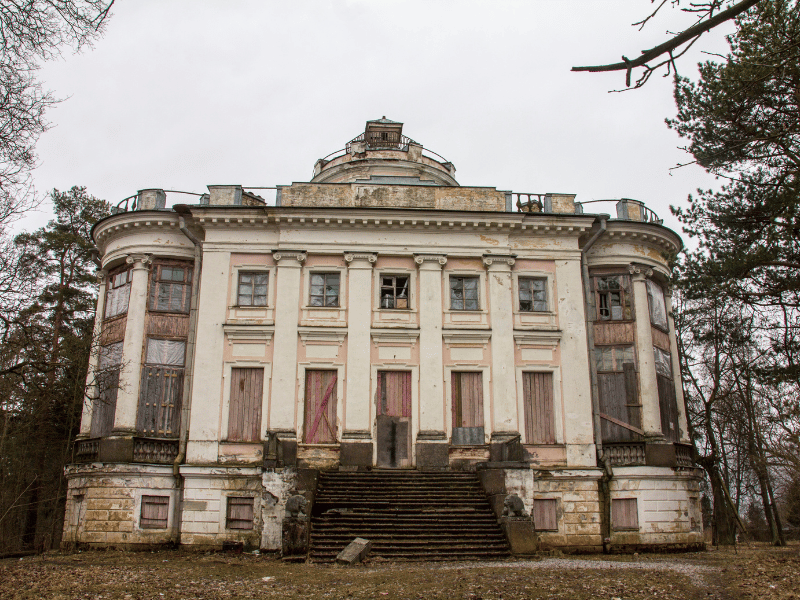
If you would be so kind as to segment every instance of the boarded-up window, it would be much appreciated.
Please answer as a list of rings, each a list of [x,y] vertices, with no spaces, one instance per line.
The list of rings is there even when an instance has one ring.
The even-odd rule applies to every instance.
[[[666,306],[663,288],[653,281],[648,279],[646,282],[649,302],[649,307],[651,323],[665,330],[668,329]]]
[[[336,442],[337,436],[337,372],[333,370],[306,370],[304,437],[305,443],[315,443],[319,444]]]
[[[187,313],[189,309],[191,290],[192,269],[187,265],[163,264],[155,264],[152,270],[152,279],[150,291],[150,310]]]
[[[260,437],[261,414],[263,394],[264,368],[231,368],[231,384],[227,440],[232,441],[258,441]]]
[[[127,269],[110,275],[107,287],[105,310],[104,318],[110,318],[127,312],[128,308],[130,294],[131,270]]]
[[[655,369],[656,370],[662,433],[669,441],[679,441],[678,413],[677,400],[671,362],[671,354],[658,348],[654,348]]]
[[[628,275],[606,275],[593,277],[596,300],[597,318],[601,320],[633,320],[631,304],[630,281]]]
[[[519,292],[519,310],[522,312],[543,312],[548,310],[547,297],[547,278],[524,278],[520,277],[518,282]]]
[[[641,433],[641,406],[639,402],[637,376],[635,369],[633,346],[606,346],[595,348],[595,356],[599,393],[602,438],[604,442],[627,441],[639,440]]]
[[[557,512],[557,499],[535,499],[533,503],[533,517],[535,530],[540,531],[558,531]]]
[[[452,404],[452,444],[457,445],[476,445],[485,443],[484,434],[483,401],[483,376],[481,372],[453,372],[451,376]]]
[[[140,523],[140,527],[144,529],[160,529],[167,528],[168,522],[169,496],[154,496],[146,495],[142,497]]]
[[[98,364],[96,374],[97,396],[94,400],[90,433],[91,437],[103,437],[109,435],[113,429],[119,382],[123,343],[119,342],[101,347],[99,351]]]
[[[639,530],[637,498],[629,498],[627,499],[612,499],[612,526],[614,530]]]
[[[406,371],[379,371],[377,375],[376,403],[377,409],[377,466],[382,467],[404,467],[410,464],[410,428],[411,406],[411,373]]]
[[[553,396],[553,375],[549,373],[523,373],[523,392],[526,442],[532,444],[556,444],[554,421]]]
[[[254,497],[236,497],[230,496],[227,498],[226,517],[226,527],[229,529],[248,530],[252,530],[254,527],[253,519],[254,515]]]

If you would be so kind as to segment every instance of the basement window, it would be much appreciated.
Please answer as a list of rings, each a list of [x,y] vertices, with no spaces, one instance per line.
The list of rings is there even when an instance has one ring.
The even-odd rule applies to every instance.
[[[612,499],[612,529],[619,531],[623,531],[630,530],[639,531],[638,514],[638,504],[636,498],[628,498],[624,499]]]
[[[245,530],[252,530],[254,527],[253,518],[254,520],[254,497],[237,497],[231,496],[227,499],[226,522],[226,528],[230,529]]]
[[[141,507],[140,528],[145,529],[164,529],[168,527],[169,496],[156,496],[144,495],[142,499]]]

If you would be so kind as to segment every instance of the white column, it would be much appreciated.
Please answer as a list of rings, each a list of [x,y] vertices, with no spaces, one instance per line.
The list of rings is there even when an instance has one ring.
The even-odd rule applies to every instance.
[[[560,342],[562,394],[562,400],[564,407],[564,439],[566,446],[568,466],[596,466],[596,455],[594,441],[593,416],[589,356],[587,346],[586,322],[583,282],[581,271],[580,254],[576,252],[575,258],[555,261],[556,272],[555,277],[557,289],[556,300],[558,312],[559,325],[562,332]]]
[[[291,251],[277,251],[272,253],[277,265],[274,348],[272,390],[271,394],[269,428],[274,431],[297,431],[295,412],[297,369],[297,349],[299,314],[301,287],[301,266],[306,257],[305,252]]]
[[[647,436],[662,437],[658,392],[649,308],[649,303],[646,285],[646,279],[654,273],[649,268],[630,265],[629,270],[632,281],[638,368],[639,392],[642,405],[642,428]]]
[[[442,269],[447,260],[446,255],[425,255],[419,254],[414,256],[419,269],[420,299],[419,303],[420,319],[420,405],[419,430],[427,432],[445,432],[444,380],[442,344]]]
[[[496,256],[484,255],[483,262],[488,268],[488,286],[490,314],[492,331],[491,344],[492,370],[492,400],[493,432],[504,432],[519,433],[516,384],[515,379],[515,360],[513,330],[513,291],[511,269],[515,262],[514,256]]]
[[[86,383],[86,392],[83,404],[81,422],[78,437],[86,437],[90,436],[91,424],[95,402],[99,394],[96,378],[96,373],[99,362],[100,341],[102,330],[105,309],[108,274],[106,270],[97,270],[97,277],[99,285],[95,316]]]
[[[683,391],[680,364],[678,355],[677,336],[674,322],[672,300],[672,289],[666,286],[665,291],[665,303],[667,311],[670,345],[670,350],[672,365],[673,380],[675,388],[678,414],[678,424],[680,432],[679,440],[683,442],[690,443],[686,410]]]
[[[201,290],[198,299],[196,337],[192,387],[190,404],[191,410],[187,448],[187,463],[215,463],[218,458],[218,444],[220,437],[220,407],[223,390],[224,342],[223,325],[226,319],[229,295],[230,252],[204,249],[201,274],[194,273],[194,277],[200,277]]]
[[[151,258],[147,255],[135,254],[127,257],[126,262],[132,265],[130,295],[126,320],[125,336],[123,344],[122,361],[113,432],[118,433],[135,433],[141,377],[143,346],[145,334],[145,321],[147,306],[147,297]]]
[[[378,256],[373,253],[345,253],[344,258],[348,265],[348,288],[347,363],[344,438],[349,433],[358,432],[362,434],[370,431],[370,342],[372,291],[372,270]]]

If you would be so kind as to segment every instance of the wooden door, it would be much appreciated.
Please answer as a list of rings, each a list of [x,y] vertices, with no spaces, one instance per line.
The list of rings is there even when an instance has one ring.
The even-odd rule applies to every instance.
[[[479,445],[485,443],[484,434],[483,403],[482,381],[483,377],[482,372],[453,372],[451,378],[452,404],[452,444],[457,445]]]
[[[306,370],[304,438],[305,443],[318,444],[335,443],[337,439],[337,370]]]
[[[678,411],[676,394],[674,382],[671,376],[667,376],[657,373],[657,384],[659,400],[662,432],[667,440],[675,442],[679,441]]]
[[[231,384],[227,440],[232,441],[252,442],[260,440],[261,412],[263,396],[263,384],[264,368],[231,368]]]
[[[173,438],[178,437],[178,427],[180,415],[184,374],[184,369],[164,366],[145,366],[142,370],[142,376],[139,403],[137,429],[143,436]]]
[[[377,429],[377,466],[393,468],[410,466],[411,432],[411,373],[404,371],[379,371],[377,376],[376,399]]]
[[[525,372],[523,376],[523,390],[526,442],[530,444],[556,444],[555,434],[553,398],[553,373],[539,372]]]
[[[622,372],[598,373],[598,382],[602,438],[604,442],[615,442],[636,441],[641,439],[641,406],[638,395],[637,375],[633,363],[624,363]]]

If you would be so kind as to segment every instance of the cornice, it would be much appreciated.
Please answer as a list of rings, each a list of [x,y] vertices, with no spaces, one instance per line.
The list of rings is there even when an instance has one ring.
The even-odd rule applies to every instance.
[[[652,246],[669,253],[678,252],[683,246],[680,236],[671,230],[663,226],[644,222],[624,221],[613,221],[608,221],[608,228],[604,235],[598,240],[598,246],[602,246],[606,242],[645,244]]]
[[[176,213],[169,211],[131,211],[133,212],[122,213],[108,217],[96,225],[93,231],[93,239],[98,246],[106,243],[111,239],[119,235],[144,230],[173,230],[179,232],[179,217]]]

